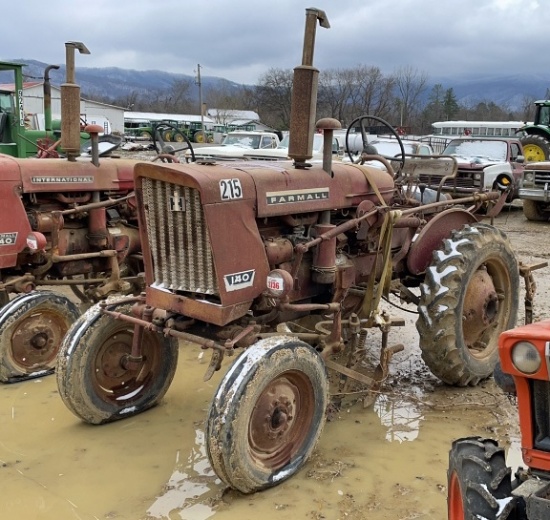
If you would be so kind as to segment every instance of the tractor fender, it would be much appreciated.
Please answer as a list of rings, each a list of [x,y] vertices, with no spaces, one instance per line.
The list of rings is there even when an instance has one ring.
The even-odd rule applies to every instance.
[[[474,215],[467,211],[461,208],[451,208],[440,213],[431,219],[414,237],[407,259],[407,267],[412,274],[417,275],[424,273],[431,262],[433,257],[433,252],[441,248],[443,239],[450,237],[453,230],[459,230],[466,224],[476,223],[478,221]]]

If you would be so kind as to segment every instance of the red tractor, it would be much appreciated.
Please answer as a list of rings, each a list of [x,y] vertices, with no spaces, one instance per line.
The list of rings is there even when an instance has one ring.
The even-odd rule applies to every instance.
[[[480,220],[477,212],[501,197],[500,193],[483,193],[452,200],[418,182],[419,171],[440,177],[440,186],[457,171],[455,159],[426,156],[381,157],[367,141],[367,115],[353,122],[349,128],[361,127],[365,150],[359,163],[332,162],[332,136],[341,123],[331,118],[314,122],[318,72],[312,65],[316,24],[329,28],[325,12],[307,8],[303,63],[294,70],[289,155],[294,161],[166,164],[142,163],[135,167],[135,193],[145,272],[146,291],[137,297],[114,298],[93,307],[70,328],[62,344],[56,370],[59,393],[69,409],[84,422],[99,424],[133,416],[155,405],[165,394],[176,372],[179,339],[189,341],[212,353],[205,380],[221,368],[225,357],[241,351],[222,379],[211,404],[206,421],[206,449],[213,468],[222,481],[246,494],[275,485],[293,475],[309,457],[323,428],[329,398],[327,369],[340,374],[340,380],[356,380],[367,389],[379,386],[387,374],[391,355],[405,347],[387,344],[390,327],[404,323],[381,310],[380,300],[394,297],[417,306],[422,357],[434,374],[449,385],[474,385],[491,375],[497,360],[497,335],[515,325],[520,268],[504,233]],[[372,328],[382,331],[379,366],[372,377],[360,371]],[[322,130],[325,140],[323,164],[309,163],[315,129]],[[382,168],[361,164],[376,160]]]
[[[58,350],[65,333],[81,313],[67,293],[58,292],[60,287],[70,288],[75,296],[85,303],[93,303],[114,293],[138,293],[144,284],[137,275],[143,270],[138,225],[133,193],[135,161],[110,158],[99,158],[98,132],[103,132],[103,127],[88,126],[86,130],[92,137],[92,156],[80,156],[80,91],[74,80],[74,51],[87,48],[77,42],[68,42],[67,46],[67,83],[62,85],[62,121],[61,146],[67,158],[57,158],[58,142],[49,141],[49,147],[45,147],[46,139],[38,140],[38,158],[27,158],[26,145],[35,146],[21,122],[22,96],[21,66],[15,64],[11,69],[16,75],[17,94],[21,103],[6,103],[3,108],[11,107],[10,117],[3,117],[3,132],[10,137],[6,152],[11,155],[0,154],[0,294],[0,382],[15,382],[53,372]]]
[[[504,391],[516,393],[521,435],[521,447],[523,460],[526,467],[520,467],[512,477],[512,469],[506,465],[505,452],[495,440],[478,437],[464,438],[454,441],[450,453],[448,477],[448,520],[486,519],[491,520],[548,520],[550,514],[550,320],[540,322],[525,325],[501,334],[499,342],[500,365],[495,372],[495,378]]]

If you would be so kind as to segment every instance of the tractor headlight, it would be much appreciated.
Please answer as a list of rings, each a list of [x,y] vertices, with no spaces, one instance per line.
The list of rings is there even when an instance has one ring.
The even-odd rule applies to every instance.
[[[520,341],[513,346],[511,353],[512,361],[515,368],[521,372],[527,374],[533,374],[538,371],[541,365],[541,357],[535,345],[526,341]]]
[[[532,172],[524,172],[523,180],[523,184],[526,185],[532,185],[534,182],[534,173]]]

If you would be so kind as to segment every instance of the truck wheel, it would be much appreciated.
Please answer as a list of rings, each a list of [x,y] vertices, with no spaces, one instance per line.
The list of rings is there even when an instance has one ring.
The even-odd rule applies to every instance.
[[[503,232],[487,224],[477,224],[473,226],[467,224],[459,231],[453,231],[452,236],[443,241],[443,246],[434,252],[432,261],[426,272],[424,283],[420,287],[419,317],[417,323],[422,357],[434,375],[446,383],[459,386],[474,385],[492,374],[498,360],[498,338],[500,333],[513,327],[517,318],[519,286],[519,267],[509,242]]]
[[[152,407],[163,397],[172,381],[177,367],[178,349],[177,340],[151,331],[143,330],[142,347],[143,360],[138,368],[127,367],[126,362],[131,350],[134,329],[133,325],[125,321],[116,319],[101,313],[99,306],[95,304],[69,330],[60,349],[56,370],[58,390],[66,406],[77,416],[86,422],[93,424],[105,423],[132,416]],[[115,309],[124,314],[130,314],[130,305],[121,305]]]
[[[550,209],[550,204],[527,199],[523,199],[523,213],[526,218],[531,221],[547,221],[550,217],[550,212],[546,211]]]
[[[544,137],[537,135],[529,135],[521,139],[522,146],[526,163],[545,161],[550,159],[550,144]]]
[[[261,340],[245,351],[232,365],[220,384],[209,409],[206,427],[207,452],[211,465],[220,479],[228,485],[244,493],[250,493],[276,485],[295,474],[311,455],[325,423],[325,411],[328,401],[328,380],[323,362],[319,354],[306,344],[288,337],[277,337]]]
[[[498,446],[496,441],[476,437],[454,440],[449,456],[448,483],[448,520],[467,520],[471,519],[504,520],[511,518],[515,508],[515,500],[512,496],[511,469],[506,467],[504,450]]]
[[[0,311],[0,381],[6,383],[20,381],[49,374],[54,371],[56,358],[64,336],[71,326],[79,317],[80,313],[76,305],[67,298],[59,294],[47,291],[40,291],[18,296],[6,304]]]

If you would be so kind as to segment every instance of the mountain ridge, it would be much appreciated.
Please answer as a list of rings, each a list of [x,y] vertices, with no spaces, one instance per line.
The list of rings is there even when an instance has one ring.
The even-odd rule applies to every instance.
[[[498,105],[507,107],[511,110],[521,110],[529,100],[545,98],[550,92],[550,76],[539,74],[524,75],[511,73],[506,75],[489,74],[484,76],[454,78],[448,77],[430,78],[426,98],[434,85],[441,84],[444,89],[452,88],[458,103],[471,105],[481,102],[493,102]],[[187,74],[166,72],[159,70],[147,70],[125,69],[118,67],[77,67],[75,73],[77,82],[80,86],[83,96],[96,96],[113,100],[119,99],[132,93],[144,95],[169,89],[175,81],[189,80],[196,84],[196,77]],[[202,88],[224,88],[230,91],[251,85],[240,84],[224,78],[213,76],[201,76]],[[28,79],[42,80],[44,71],[48,64],[35,60],[13,59],[9,61],[25,64],[24,73]],[[52,84],[58,86],[65,82],[66,71],[64,65],[60,65],[58,70],[50,70],[50,79]],[[198,99],[198,87],[190,92],[192,98]]]

